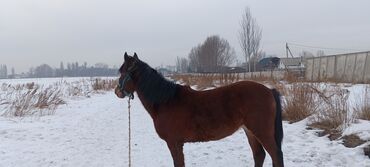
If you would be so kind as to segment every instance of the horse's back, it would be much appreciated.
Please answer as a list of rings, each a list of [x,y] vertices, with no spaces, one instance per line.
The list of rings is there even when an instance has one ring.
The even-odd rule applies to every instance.
[[[203,91],[194,91],[190,93],[192,99],[198,99],[198,101],[203,101],[203,103],[208,103],[208,105],[214,104],[215,106],[222,105],[222,104],[226,105],[230,104],[230,109],[233,108],[245,106],[251,107],[254,106],[260,106],[260,105],[264,106],[268,103],[274,103],[274,98],[271,89],[262,84],[256,82],[250,81],[241,81],[229,85],[209,90]]]
[[[184,88],[180,102],[183,106],[182,110],[189,120],[185,121],[188,123],[189,127],[194,133],[191,140],[197,141],[198,140],[217,140],[232,134],[233,133],[242,126],[251,124],[250,126],[256,125],[255,121],[266,122],[263,120],[272,120],[273,113],[274,99],[271,90],[264,85],[251,81],[241,81],[226,86],[204,91],[196,91],[184,86]]]

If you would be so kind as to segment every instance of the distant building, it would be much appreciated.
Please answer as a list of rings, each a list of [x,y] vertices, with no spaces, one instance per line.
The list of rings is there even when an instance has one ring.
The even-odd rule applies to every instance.
[[[273,70],[279,67],[280,58],[276,57],[267,57],[262,59],[257,63],[257,67],[258,71],[262,71]]]
[[[168,70],[172,72],[175,72],[176,70],[176,66],[167,65],[166,68]]]
[[[288,58],[270,57],[269,57],[261,59],[258,63],[258,70],[261,71],[276,70],[276,69],[280,70],[284,70],[288,69],[293,70],[300,70],[305,68],[304,63],[304,58],[300,57],[301,58]]]
[[[166,68],[156,68],[157,71],[164,76],[168,76],[174,73],[174,72]]]
[[[279,64],[278,68],[281,69],[292,69],[294,70],[306,68],[305,67],[303,63],[303,58],[299,57],[300,58],[280,58]]]

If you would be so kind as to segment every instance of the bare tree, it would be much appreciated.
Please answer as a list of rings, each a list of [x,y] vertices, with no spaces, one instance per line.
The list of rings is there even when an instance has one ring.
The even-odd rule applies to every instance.
[[[251,71],[257,71],[257,65],[260,60],[266,57],[266,53],[262,51],[260,51],[256,54],[253,54],[252,57],[251,57],[249,62],[251,63],[249,64],[253,64],[253,70]]]
[[[183,73],[188,72],[188,65],[189,67],[188,59],[179,57],[177,57],[176,66],[177,73],[178,72]]]
[[[39,66],[34,69],[35,78],[36,77],[41,77],[39,78],[49,77],[53,77],[53,68],[46,64],[43,64]]]
[[[200,43],[198,46],[192,48],[190,52],[188,57],[189,59],[189,64],[190,72],[198,72],[203,71],[202,66],[200,64],[199,58],[201,47]]]
[[[15,75],[15,68],[13,66],[11,69],[11,73],[14,78]]]
[[[3,65],[0,65],[0,78],[7,78],[8,76],[7,67],[4,63]]]
[[[242,49],[244,56],[246,60],[246,63],[248,63],[248,71],[251,71],[251,56],[253,55],[258,56],[258,55],[260,51],[260,43],[262,36],[262,31],[260,27],[258,25],[255,18],[252,17],[250,10],[247,6],[242,16],[242,19],[240,23],[241,28],[238,35],[239,43]]]
[[[198,72],[220,72],[221,68],[232,64],[235,60],[235,51],[230,45],[227,40],[223,39],[218,36],[214,35],[207,38],[204,43],[201,44],[193,48],[189,54],[189,64],[191,69]]]

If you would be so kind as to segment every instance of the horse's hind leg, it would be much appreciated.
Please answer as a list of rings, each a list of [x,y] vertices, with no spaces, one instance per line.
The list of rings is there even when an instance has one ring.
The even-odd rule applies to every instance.
[[[173,159],[174,167],[185,167],[184,159],[183,148],[184,143],[183,145],[183,143],[175,142],[168,142],[167,140],[167,145],[171,153]]]
[[[255,164],[255,167],[262,167],[264,162],[265,156],[266,155],[262,145],[259,142],[255,136],[245,127],[243,127],[244,130],[247,136],[250,146],[252,150]]]
[[[273,167],[282,167],[284,166],[283,161],[283,155],[281,149],[278,148],[274,138],[273,136],[258,136],[259,141],[261,142],[263,146],[270,155],[272,159],[273,163]]]

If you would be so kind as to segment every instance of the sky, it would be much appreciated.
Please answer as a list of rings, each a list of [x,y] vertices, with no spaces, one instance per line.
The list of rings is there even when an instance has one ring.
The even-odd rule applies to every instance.
[[[227,40],[235,50],[239,60],[244,61],[237,37],[240,26],[240,21],[245,8],[249,7],[253,16],[262,28],[262,34],[261,49],[269,55],[285,56],[285,42],[290,43],[294,56],[298,56],[302,50],[310,51],[314,53],[319,49],[292,45],[295,44],[336,49],[324,50],[326,54],[330,54],[370,50],[370,0],[356,0],[352,1],[344,0],[263,0],[129,0],[6,0],[0,0],[0,64],[7,64],[8,68],[15,67],[16,73],[25,72],[31,67],[46,63],[57,68],[61,62],[86,62],[90,65],[100,62],[113,66],[120,66],[123,62],[123,55],[125,51],[132,55],[135,51],[140,59],[155,67],[162,65],[174,65],[177,57],[187,57],[192,48],[205,40],[208,36],[217,35]]]

